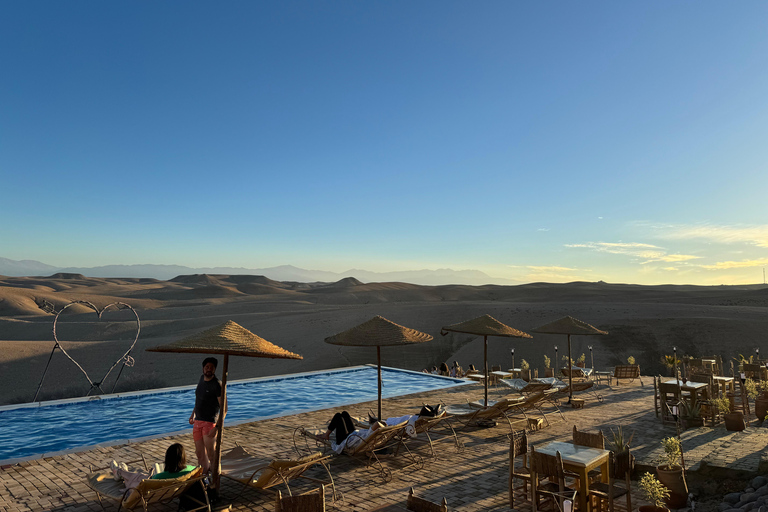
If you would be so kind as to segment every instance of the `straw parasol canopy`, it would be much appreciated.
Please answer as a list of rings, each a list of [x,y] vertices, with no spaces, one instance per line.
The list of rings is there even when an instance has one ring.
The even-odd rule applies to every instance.
[[[607,335],[608,333],[597,328],[587,323],[569,316],[566,316],[560,319],[532,330],[532,332],[542,334],[566,334],[568,338],[569,388],[569,404],[572,398],[572,372],[570,368],[572,359],[571,350],[571,335]]]
[[[487,345],[487,336],[493,336],[523,338],[532,338],[532,336],[524,332],[507,325],[486,314],[476,318],[452,325],[442,327],[441,331],[441,335],[445,335],[449,332],[463,333],[476,335],[484,337],[484,392],[485,404],[488,405],[488,382]]]
[[[236,323],[230,320],[218,326],[169,344],[146,349],[152,352],[219,354],[224,356],[222,375],[222,403],[226,409],[226,386],[228,374],[228,360],[230,355],[267,358],[304,359],[300,355],[293,353],[263,339]],[[213,486],[218,489],[219,485],[219,467],[225,410],[221,410],[217,423],[217,441],[214,459],[211,463],[213,470]]]
[[[381,406],[382,398],[381,353],[381,346],[402,346],[425,342],[432,340],[433,336],[395,323],[378,315],[355,327],[324,339],[326,343],[335,345],[350,346],[376,347],[377,351],[378,379],[378,418],[382,418]]]

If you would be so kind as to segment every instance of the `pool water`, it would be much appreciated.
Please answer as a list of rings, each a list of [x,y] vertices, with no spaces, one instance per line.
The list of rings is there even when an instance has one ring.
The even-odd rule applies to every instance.
[[[118,441],[161,436],[190,429],[188,420],[195,402],[195,385],[178,388],[34,404],[0,407],[0,462],[102,444],[114,444]],[[229,407],[225,425],[233,425],[245,422],[358,403],[378,399],[377,368],[366,366],[347,369],[289,375],[276,378],[262,378],[227,382],[227,395]],[[386,398],[462,385],[465,381],[398,369],[382,368],[382,395]]]

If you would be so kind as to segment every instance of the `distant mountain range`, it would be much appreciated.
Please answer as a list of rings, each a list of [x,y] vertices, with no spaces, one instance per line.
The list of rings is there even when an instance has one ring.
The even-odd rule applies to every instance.
[[[168,280],[180,275],[199,274],[261,275],[277,281],[316,282],[335,282],[347,277],[353,277],[365,283],[376,282],[403,282],[422,285],[445,285],[449,284],[472,285],[497,284],[507,285],[520,284],[516,281],[492,277],[478,270],[455,270],[449,269],[400,271],[379,273],[360,269],[353,269],[340,273],[318,270],[308,270],[288,265],[267,268],[255,269],[224,267],[194,268],[178,265],[159,265],[149,264],[127,265],[111,265],[87,268],[69,267],[57,267],[33,260],[13,260],[0,257],[0,275],[16,277],[27,276],[47,276],[57,273],[67,273],[82,274],[89,277],[134,278],[153,278],[161,280]]]

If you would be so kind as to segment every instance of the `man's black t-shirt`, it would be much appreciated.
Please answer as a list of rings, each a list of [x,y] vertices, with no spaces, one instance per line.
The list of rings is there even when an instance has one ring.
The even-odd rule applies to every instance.
[[[217,378],[215,377],[209,381],[205,381],[204,375],[201,377],[195,392],[196,399],[195,404],[195,420],[204,421],[214,423],[220,407],[218,398],[221,396],[222,391],[221,386]]]

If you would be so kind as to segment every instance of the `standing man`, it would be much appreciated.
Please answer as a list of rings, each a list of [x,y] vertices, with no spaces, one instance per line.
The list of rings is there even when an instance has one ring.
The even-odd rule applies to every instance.
[[[216,426],[217,417],[220,411],[226,417],[226,408],[222,403],[222,389],[218,379],[214,374],[218,363],[217,358],[209,357],[202,362],[203,372],[195,392],[195,405],[188,422],[193,426],[193,436],[198,463],[206,474],[210,469],[210,462],[214,456],[217,431]]]

